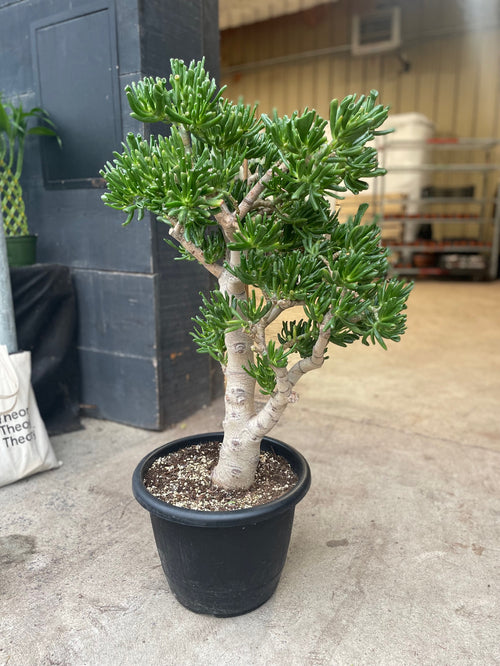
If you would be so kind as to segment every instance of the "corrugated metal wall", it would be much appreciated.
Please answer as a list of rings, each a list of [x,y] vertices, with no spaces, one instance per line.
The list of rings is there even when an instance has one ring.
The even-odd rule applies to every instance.
[[[364,56],[352,56],[350,50],[351,14],[374,8],[374,2],[342,0],[333,4],[327,3],[300,13],[223,31],[221,37],[222,82],[228,86],[228,94],[234,99],[242,96],[247,103],[259,101],[260,111],[270,113],[274,107],[282,114],[306,107],[314,108],[323,115],[327,114],[330,99],[354,92],[362,93],[374,88],[379,89],[381,102],[390,105],[392,113],[421,112],[435,123],[438,134],[472,137],[500,136],[500,2],[496,0],[401,0],[404,62],[397,52]]]

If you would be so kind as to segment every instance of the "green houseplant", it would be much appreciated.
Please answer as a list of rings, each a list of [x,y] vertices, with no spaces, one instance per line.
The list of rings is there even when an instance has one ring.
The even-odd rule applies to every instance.
[[[211,475],[212,484],[230,491],[252,487],[261,448],[274,448],[276,441],[267,437],[289,403],[296,399],[294,388],[304,374],[322,367],[329,344],[343,347],[358,340],[386,347],[386,340],[398,341],[405,329],[405,306],[412,285],[386,278],[388,268],[387,251],[381,247],[379,227],[361,222],[366,205],[346,223],[340,224],[330,198],[341,198],[346,189],[356,193],[367,188],[364,178],[382,175],[375,149],[367,145],[387,116],[388,109],[376,104],[377,93],[331,101],[329,121],[332,139],[325,138],[325,121],[313,109],[283,117],[256,116],[256,108],[224,99],[215,82],[206,74],[203,61],[186,66],[182,61],[172,60],[170,80],[147,78],[125,89],[133,117],[143,122],[163,122],[169,126],[171,134],[146,140],[129,133],[124,149],[101,172],[109,188],[102,198],[107,205],[127,213],[126,224],[149,209],[169,228],[170,241],[179,251],[179,258],[198,261],[218,280],[218,288],[203,297],[199,316],[195,318],[193,337],[200,351],[210,354],[221,363],[225,378],[225,416],[219,456]],[[183,603],[197,611],[226,615],[243,612],[261,604],[274,588],[280,573],[274,572],[272,583],[258,582],[265,592],[238,607],[213,601],[219,593],[210,588],[202,604],[183,599],[186,589],[176,589],[168,552],[176,549],[158,532],[165,503],[155,499],[149,507],[162,562],[172,588]],[[220,522],[236,530],[238,517],[252,509],[238,509],[232,512],[215,511],[208,532]],[[139,502],[147,506],[143,484],[145,471],[159,455],[155,453],[136,470],[134,491]],[[194,514],[206,517],[211,512],[178,508],[171,519],[176,526],[183,521],[191,527]],[[200,588],[200,580],[184,569],[179,575],[180,587]],[[228,590],[231,586],[224,578],[221,595],[246,596],[249,589]],[[247,543],[234,553],[224,538],[231,560],[240,559]],[[270,325],[283,318],[277,338],[269,336]],[[298,481],[301,497],[308,486],[307,471]],[[255,402],[256,385],[266,397],[263,407]],[[237,583],[248,563],[233,573]],[[250,559],[263,562],[253,551]],[[186,559],[186,548],[178,557]]]
[[[36,237],[29,232],[22,188],[20,182],[24,161],[25,143],[28,135],[54,136],[60,142],[53,124],[46,111],[37,106],[25,112],[21,102],[17,105],[9,101],[4,101],[0,92],[0,196],[9,261],[10,265],[21,265],[27,263],[34,263],[35,259]],[[30,120],[35,120],[37,124],[29,128]]]

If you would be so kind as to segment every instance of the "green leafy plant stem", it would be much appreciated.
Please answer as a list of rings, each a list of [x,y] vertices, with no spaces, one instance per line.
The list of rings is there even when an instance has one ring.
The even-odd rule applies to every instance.
[[[29,234],[28,225],[20,180],[24,164],[25,144],[27,137],[31,135],[48,136],[55,137],[61,146],[60,139],[55,131],[55,127],[46,110],[36,107],[25,112],[21,103],[17,105],[9,101],[5,101],[0,92],[0,194],[4,229],[7,236],[25,236]],[[31,120],[37,121],[37,125],[28,127]]]

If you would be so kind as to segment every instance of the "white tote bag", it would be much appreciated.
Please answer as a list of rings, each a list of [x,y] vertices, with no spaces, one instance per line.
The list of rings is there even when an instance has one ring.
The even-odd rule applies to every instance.
[[[6,346],[0,346],[0,486],[6,485],[33,474],[59,466],[39,411],[31,384],[31,352],[21,352],[9,355]]]

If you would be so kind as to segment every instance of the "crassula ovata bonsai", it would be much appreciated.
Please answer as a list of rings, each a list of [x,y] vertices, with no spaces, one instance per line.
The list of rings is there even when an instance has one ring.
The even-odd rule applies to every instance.
[[[170,80],[147,78],[125,89],[133,117],[144,123],[163,122],[170,127],[169,135],[145,139],[129,133],[123,150],[101,172],[109,187],[103,202],[128,214],[125,224],[149,210],[169,226],[170,241],[179,250],[181,259],[196,260],[218,279],[218,288],[203,298],[193,335],[200,352],[207,352],[221,363],[225,377],[224,439],[212,482],[229,489],[250,487],[254,479],[262,438],[275,426],[288,404],[296,399],[295,386],[304,374],[322,367],[329,344],[344,347],[357,340],[386,347],[385,340],[398,341],[406,326],[405,308],[411,285],[388,277],[387,250],[380,246],[380,229],[374,224],[363,224],[364,204],[346,223],[340,223],[332,202],[348,190],[355,194],[368,188],[363,179],[385,173],[378,166],[376,150],[367,143],[384,130],[377,130],[387,117],[388,109],[376,104],[377,91],[358,98],[354,95],[330,103],[331,140],[325,135],[326,122],[313,109],[283,117],[256,114],[256,107],[229,101],[204,69],[204,63],[172,60]],[[275,340],[268,335],[269,326],[279,318],[282,326]],[[267,397],[263,405],[256,406],[255,394],[256,383]],[[285,316],[301,309],[301,317],[288,321]]]

